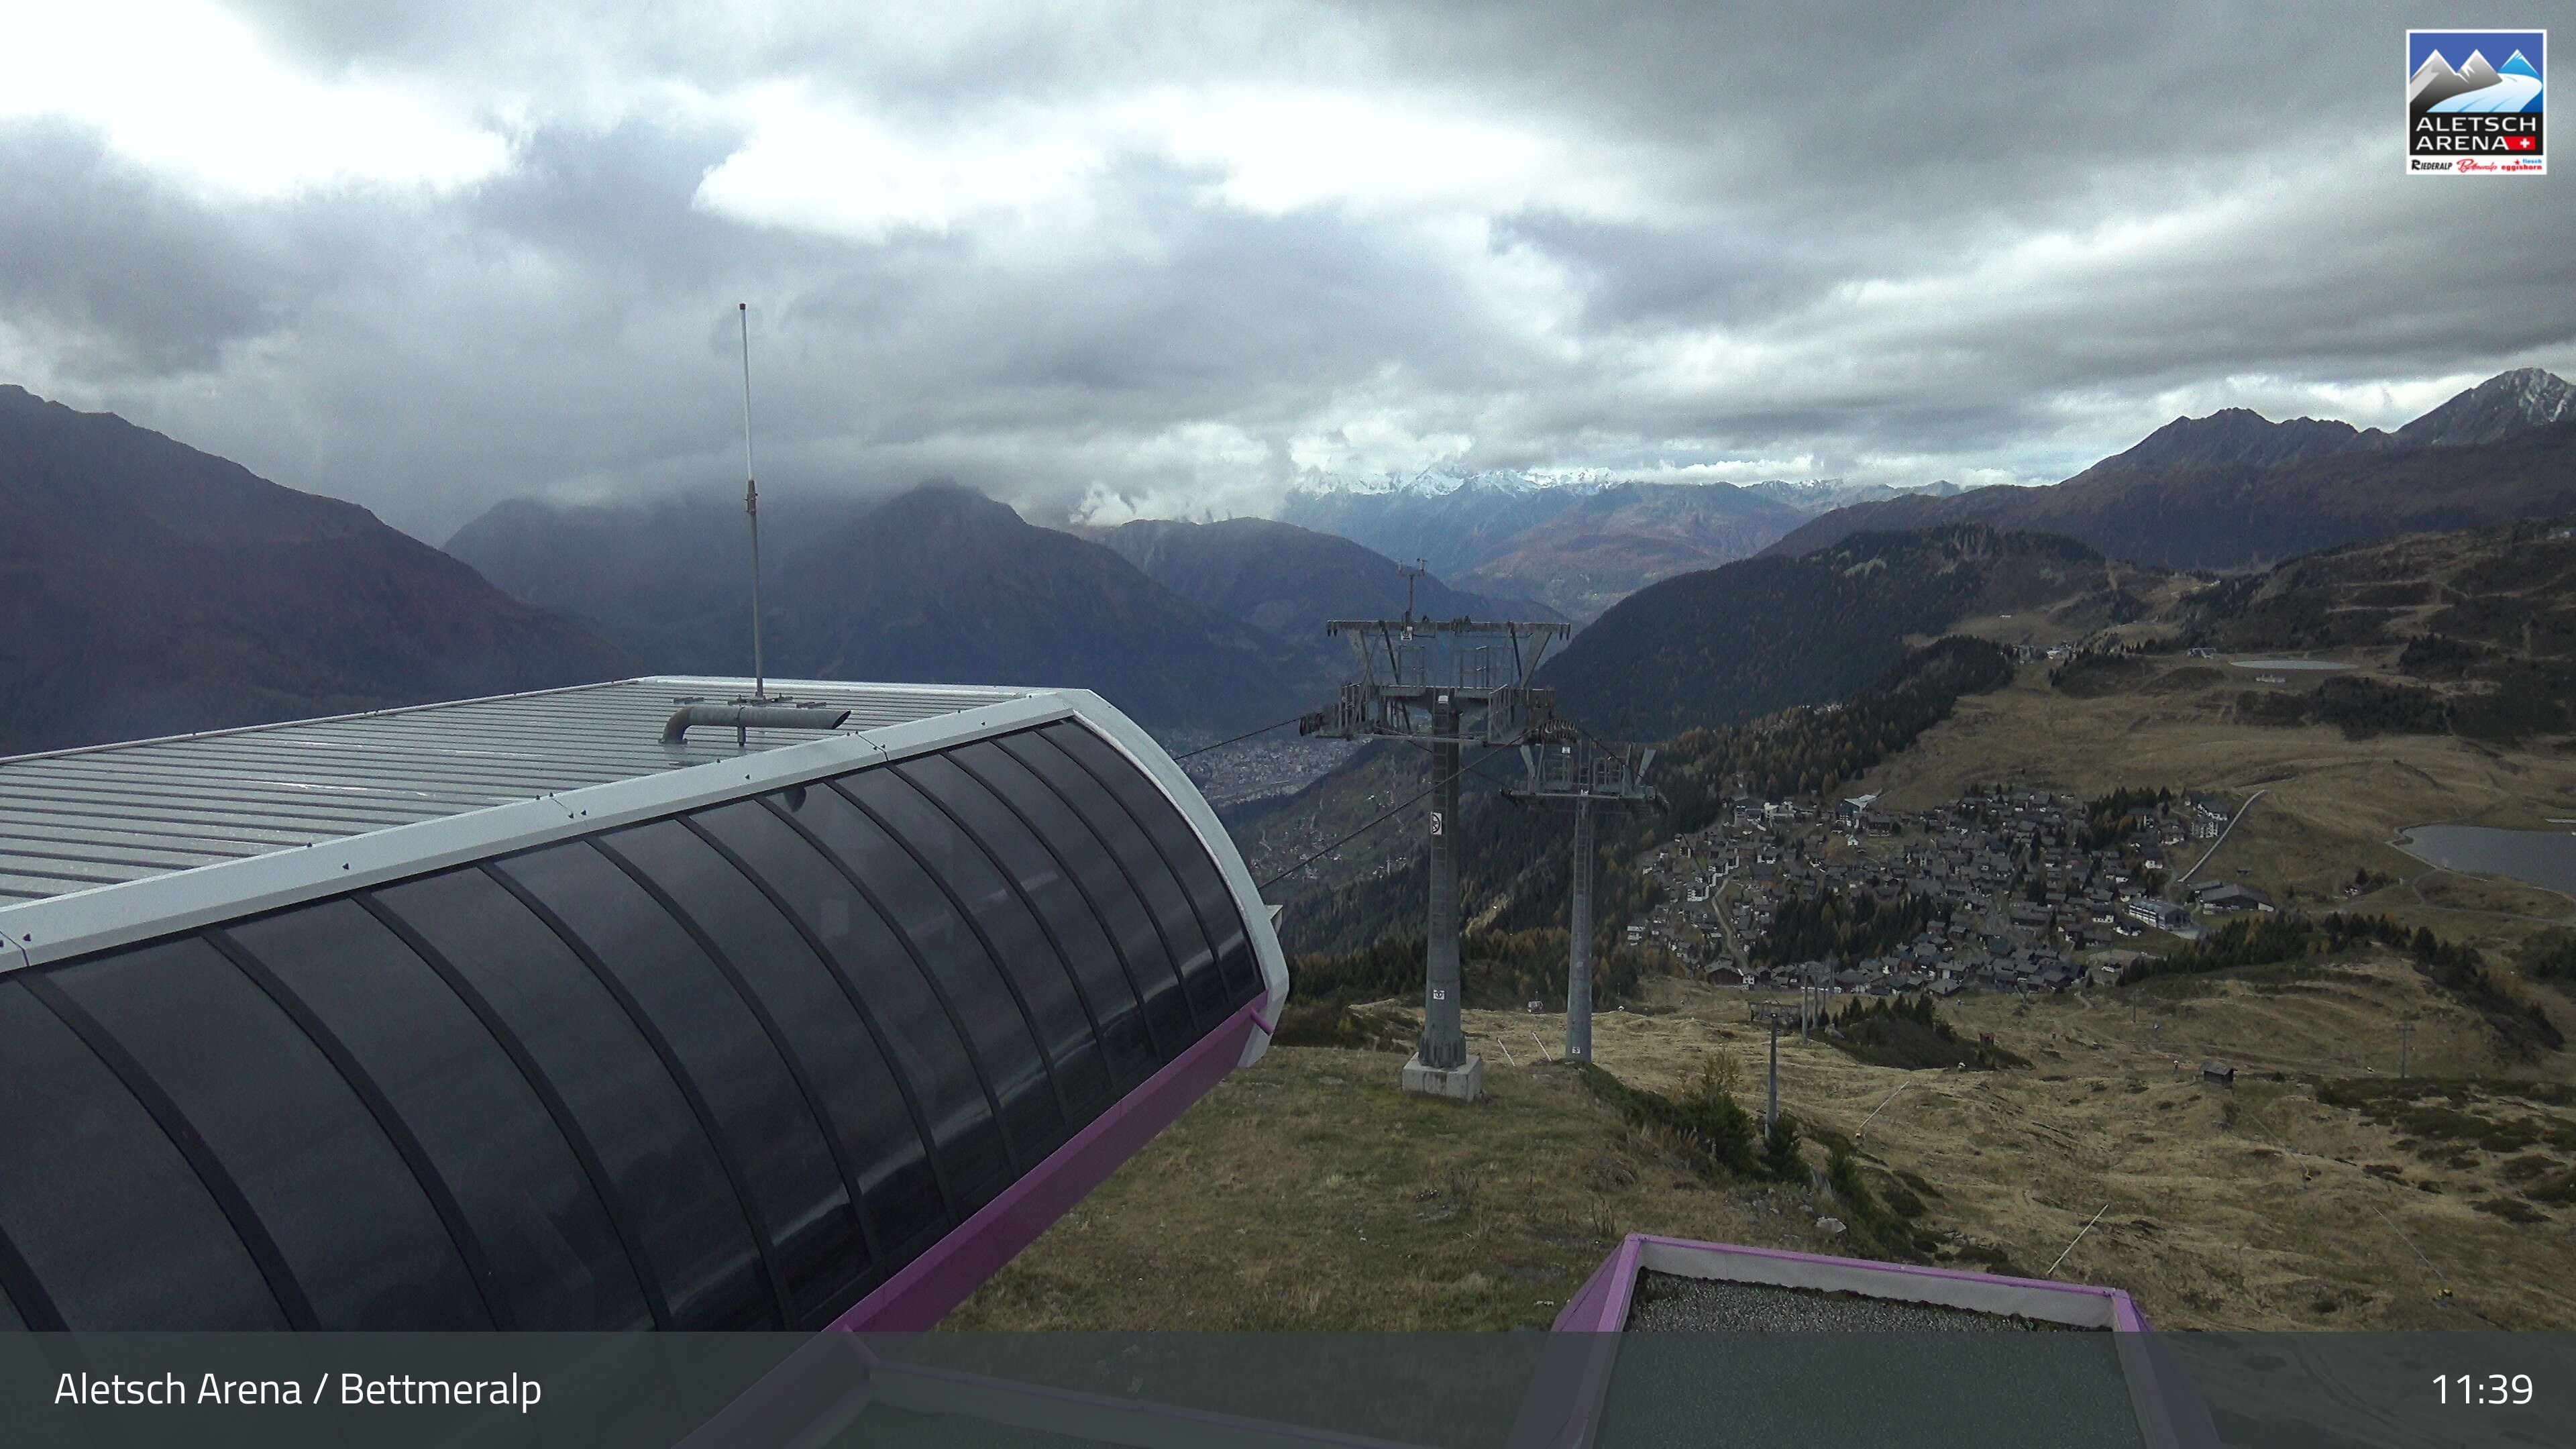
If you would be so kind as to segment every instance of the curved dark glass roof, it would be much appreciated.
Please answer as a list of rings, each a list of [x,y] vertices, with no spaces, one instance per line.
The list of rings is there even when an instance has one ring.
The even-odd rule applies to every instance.
[[[1267,990],[1254,935],[1211,842],[1129,756],[1079,719],[1061,718],[492,852],[0,974],[0,1321],[82,1330],[290,1327],[328,1329],[814,1328],[832,1322]]]

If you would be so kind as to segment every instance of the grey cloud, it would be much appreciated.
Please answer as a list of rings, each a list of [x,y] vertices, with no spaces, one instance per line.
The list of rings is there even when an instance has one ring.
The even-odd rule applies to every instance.
[[[1172,427],[1215,417],[1273,436],[1302,425],[1339,390],[1374,382],[1391,357],[1427,353],[1406,369],[1420,387],[1469,390],[1531,365],[1512,336],[1478,325],[1479,300],[1404,239],[1321,214],[1260,217],[1186,202],[1205,177],[1135,167],[1106,186],[1111,228],[1153,237],[1149,250],[1073,245],[1044,268],[995,272],[965,240],[918,236],[866,248],[725,221],[692,208],[688,196],[724,140],[630,128],[605,136],[547,133],[529,139],[513,172],[428,215],[387,216],[362,196],[324,196],[304,202],[307,226],[339,228],[370,217],[387,249],[364,281],[303,300],[293,342],[216,383],[166,391],[121,386],[108,399],[296,484],[346,495],[435,538],[500,497],[555,486],[699,486],[732,473],[737,425],[731,301],[753,301],[765,472],[808,486],[894,485],[939,470],[1058,511],[1096,477],[1118,474],[1116,451]],[[291,438],[244,396],[287,403],[300,425]]]
[[[1500,218],[1496,243],[1529,245],[1568,267],[1582,280],[1587,331],[1664,331],[1677,325],[1714,326],[1755,322],[1809,302],[1826,289],[1851,279],[1870,263],[1875,249],[1848,235],[1805,234],[1802,246],[1784,247],[1769,220],[1745,216],[1687,227],[1606,221],[1535,210]]]
[[[2208,169],[2256,151],[2294,149],[2365,114],[2387,117],[2411,12],[2393,3],[2339,7],[2333,15],[2300,16],[2211,0],[2153,8],[2113,3],[1938,7],[1841,0],[1787,7],[1518,3],[1456,2],[1369,12],[1399,17],[1399,44],[1430,73],[1465,88],[1502,87],[1565,116],[1595,115],[1618,134],[1657,138],[1708,160],[1698,179],[1714,193],[1834,195],[1847,216],[2028,199],[2043,207],[2095,202],[2112,173],[2129,164]]]
[[[932,119],[997,93],[1028,100],[1064,99],[1158,82],[1248,71],[1332,79],[1398,78],[1406,68],[1374,43],[1359,43],[1302,0],[1232,0],[1222,6],[1149,0],[1077,0],[1057,4],[969,3],[938,7],[660,5],[641,10],[629,0],[560,0],[535,17],[521,0],[395,0],[355,7],[335,0],[244,0],[236,5],[288,48],[327,68],[377,66],[433,73],[480,71],[529,79],[562,73],[567,56],[634,74],[681,77],[712,90],[793,75],[824,92],[850,94],[917,119]],[[1357,26],[1373,39],[1381,26]]]
[[[106,153],[95,137],[69,125],[41,121],[0,125],[0,175],[9,176],[10,199],[0,216],[0,295],[21,325],[44,325],[68,353],[67,365],[102,375],[164,374],[211,368],[227,345],[280,326],[292,305],[299,260],[274,237],[261,237],[258,219],[219,215]]]
[[[0,131],[0,166],[54,199],[0,212],[0,287],[19,337],[80,395],[299,486],[349,497],[434,540],[503,496],[738,486],[732,303],[753,303],[764,490],[885,489],[944,473],[1053,515],[1092,487],[1257,505],[1287,480],[1286,444],[1387,416],[1412,433],[1472,436],[1469,463],[1600,467],[1809,455],[1825,473],[1901,457],[1928,477],[1984,466],[2061,474],[2136,440],[2166,394],[2257,378],[2268,395],[2576,360],[2576,275],[2555,190],[2407,179],[2396,166],[2403,11],[2383,4],[2322,14],[2243,7],[1805,7],[1244,6],[1028,11],[882,43],[822,5],[746,30],[661,9],[276,3],[249,7],[279,42],[330,71],[396,73],[477,96],[564,68],[638,88],[678,75],[713,91],[769,77],[865,96],[922,124],[1002,100],[1047,103],[1213,79],[1293,80],[1474,101],[1636,172],[1649,205],[1616,220],[1534,205],[1491,218],[1493,254],[1556,267],[1573,290],[1563,327],[1532,327],[1425,230],[1332,207],[1265,216],[1208,201],[1209,173],[1122,157],[1091,188],[1089,224],[993,223],[864,243],[722,217],[693,204],[700,180],[745,138],[666,117],[599,128],[557,117],[518,128],[507,172],[439,199],[336,190],[241,207],[190,202],[59,125]],[[1720,385],[1674,386],[1660,357],[1677,344],[1712,337],[1774,361]],[[2053,236],[2078,250],[2112,224],[2141,232],[2079,271],[2052,261],[1962,284],[2010,248]],[[1169,436],[1210,424],[1246,440],[1243,459],[1198,465]],[[2191,216],[2208,230],[2191,248],[2157,242],[2154,226]]]

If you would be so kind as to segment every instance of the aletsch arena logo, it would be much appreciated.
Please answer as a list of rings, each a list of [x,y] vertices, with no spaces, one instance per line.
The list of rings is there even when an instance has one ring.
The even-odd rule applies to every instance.
[[[2407,33],[2408,167],[2410,174],[2493,175],[2545,175],[2545,30],[2411,30]]]

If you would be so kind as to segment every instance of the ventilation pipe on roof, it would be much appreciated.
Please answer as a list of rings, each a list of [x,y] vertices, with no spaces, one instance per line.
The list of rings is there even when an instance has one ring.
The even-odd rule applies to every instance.
[[[850,715],[849,709],[834,710],[819,704],[791,706],[771,705],[725,705],[694,703],[679,706],[663,727],[662,740],[667,745],[681,745],[689,728],[703,726],[730,727],[739,731],[754,728],[800,729],[825,731],[837,729]]]

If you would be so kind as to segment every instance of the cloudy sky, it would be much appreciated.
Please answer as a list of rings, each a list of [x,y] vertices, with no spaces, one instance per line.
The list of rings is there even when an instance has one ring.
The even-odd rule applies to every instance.
[[[2576,166],[2536,182],[2403,175],[2404,32],[2422,6],[2222,4],[1909,5],[1109,3],[934,4],[0,0],[0,381],[144,423],[296,487],[346,497],[435,542],[498,498],[739,488],[735,301],[750,303],[763,489],[884,489],[945,474],[1052,518],[1264,511],[1300,477],[1453,466],[1697,476],[2039,481],[2064,476],[2176,415],[2235,405],[2393,425],[2496,370],[2534,364],[2576,376]],[[2529,26],[2529,7],[2441,23]]]

